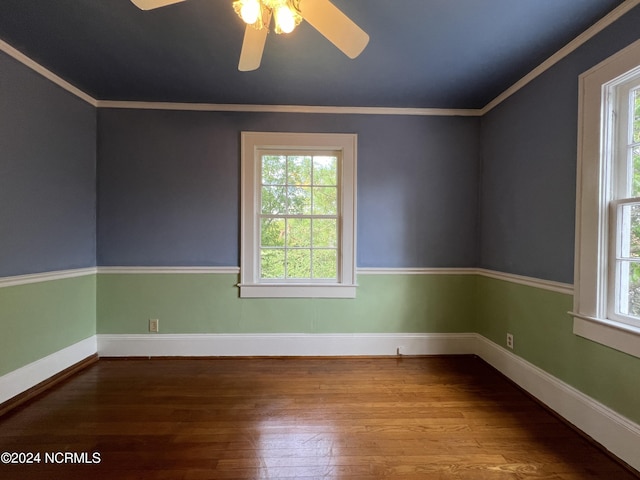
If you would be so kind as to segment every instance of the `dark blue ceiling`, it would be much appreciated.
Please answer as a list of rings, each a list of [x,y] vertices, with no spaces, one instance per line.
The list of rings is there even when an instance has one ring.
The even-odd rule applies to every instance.
[[[99,100],[116,100],[237,104],[473,108],[482,107],[622,2],[618,0],[331,0],[370,35],[370,43],[359,57],[351,61],[305,22],[289,36],[269,34],[261,67],[255,72],[238,72],[237,65],[244,32],[243,24],[233,11],[232,0],[192,0],[151,11],[140,11],[128,0],[0,0],[0,38],[80,89]]]

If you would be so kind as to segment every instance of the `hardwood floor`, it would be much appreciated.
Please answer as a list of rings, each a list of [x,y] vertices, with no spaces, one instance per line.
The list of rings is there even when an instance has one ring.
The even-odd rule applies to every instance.
[[[623,480],[636,478],[521,392],[482,360],[472,357],[398,358],[307,358],[102,360],[36,399],[0,418],[0,452],[40,453],[40,464],[0,464],[0,479],[185,479],[376,479],[380,478],[478,480],[489,479],[522,479],[569,480],[600,479]]]

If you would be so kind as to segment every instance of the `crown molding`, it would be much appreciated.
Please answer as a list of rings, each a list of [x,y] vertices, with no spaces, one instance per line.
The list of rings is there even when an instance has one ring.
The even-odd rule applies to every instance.
[[[190,103],[158,102],[104,101],[98,101],[97,108],[143,109],[160,110],[203,111],[233,112],[276,113],[330,114],[379,115],[437,116],[480,116],[481,109],[452,109],[430,108],[382,107],[357,107],[335,106],[289,105],[226,104]]]

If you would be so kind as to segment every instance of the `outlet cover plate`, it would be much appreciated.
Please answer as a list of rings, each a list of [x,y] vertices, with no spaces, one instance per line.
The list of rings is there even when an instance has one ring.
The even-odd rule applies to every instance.
[[[157,319],[149,319],[149,332],[155,332],[155,333],[159,332],[159,320]]]

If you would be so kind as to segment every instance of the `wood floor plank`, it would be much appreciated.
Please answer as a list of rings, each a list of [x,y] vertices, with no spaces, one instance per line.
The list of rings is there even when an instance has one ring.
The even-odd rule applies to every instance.
[[[258,479],[379,479],[516,480],[635,479],[634,475],[563,424],[481,360],[474,357],[405,358],[384,358],[126,359],[103,359],[36,399],[0,418],[0,452],[62,453],[99,454],[100,463],[44,462],[29,465],[0,464],[0,479],[155,479],[159,480]]]

